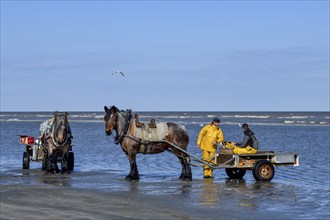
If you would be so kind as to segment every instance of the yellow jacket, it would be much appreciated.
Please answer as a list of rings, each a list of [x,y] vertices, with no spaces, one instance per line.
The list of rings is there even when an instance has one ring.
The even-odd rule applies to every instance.
[[[217,144],[221,143],[224,139],[222,131],[219,127],[212,124],[207,124],[209,125],[204,126],[200,132],[197,141],[197,145],[200,145],[200,147],[203,151],[204,150],[212,152],[216,152]],[[216,141],[216,144],[213,144],[214,141]]]

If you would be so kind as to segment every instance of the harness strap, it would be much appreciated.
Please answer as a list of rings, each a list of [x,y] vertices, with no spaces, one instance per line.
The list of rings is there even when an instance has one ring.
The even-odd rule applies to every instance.
[[[124,137],[125,137],[128,131],[132,117],[131,110],[127,110],[127,114],[125,116],[125,123],[124,127],[121,131],[120,134],[117,134],[114,141],[116,145],[117,144],[118,144],[122,142]]]
[[[52,129],[51,127],[52,131],[49,133],[52,135],[48,135],[51,137],[53,144],[57,147],[61,147],[67,144],[68,141],[71,136],[71,132],[68,126],[67,129],[68,134],[66,136],[65,140],[62,144],[58,144],[56,139],[54,138],[56,137],[55,130],[55,125],[52,125]]]

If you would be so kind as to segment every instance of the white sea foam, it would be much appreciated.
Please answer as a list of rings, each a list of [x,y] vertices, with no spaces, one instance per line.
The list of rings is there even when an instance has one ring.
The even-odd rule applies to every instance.
[[[269,115],[223,115],[220,117],[225,118],[247,118],[262,119],[267,119],[272,117]]]
[[[279,119],[302,119],[309,118],[309,116],[287,116],[283,117],[276,117]]]
[[[313,113],[301,115],[293,115],[290,113],[248,113],[246,114],[242,113],[228,112],[221,116],[223,119],[221,124],[236,125],[243,122],[241,120],[250,124],[277,125],[299,125],[329,126],[329,121],[330,117],[323,113]],[[204,125],[210,123],[210,118],[216,117],[216,114],[192,112],[187,113],[183,112],[143,112],[138,116],[142,122],[151,120],[149,118],[155,118],[159,122],[174,122],[180,124],[186,124],[184,125],[193,124]],[[22,112],[18,113],[14,112],[12,113],[2,113],[0,119],[1,122],[41,122],[46,118],[52,116],[52,112],[35,112],[37,113],[29,112]],[[69,121],[77,123],[103,123],[104,112],[74,112],[69,115]]]
[[[47,118],[52,116],[48,114],[46,115],[42,114],[38,114],[34,116],[37,116],[35,117],[46,118]]]
[[[255,118],[266,119],[272,117],[268,115],[235,115],[234,118]]]
[[[10,122],[11,121],[21,121],[19,119],[15,118],[10,118],[12,119],[9,119],[5,120]]]
[[[70,117],[75,118],[83,118],[96,117],[94,116],[98,114],[96,113],[82,113],[84,114],[80,114],[70,115]]]
[[[295,121],[287,120],[285,120],[284,123],[287,124],[291,124],[295,123]]]
[[[102,120],[92,120],[94,119],[88,120],[80,119],[78,120],[71,120],[68,122],[72,122],[87,123],[104,123],[104,121]]]
[[[0,119],[0,122],[40,122],[43,120],[28,119],[24,119],[24,120],[16,118],[11,118],[9,119]]]
[[[103,119],[104,117],[104,115],[97,115],[95,116],[94,117],[94,118],[99,119]]]

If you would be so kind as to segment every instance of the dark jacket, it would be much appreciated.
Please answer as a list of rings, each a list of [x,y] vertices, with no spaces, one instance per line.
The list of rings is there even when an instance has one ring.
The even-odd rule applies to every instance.
[[[251,147],[256,148],[254,149],[258,150],[258,141],[254,134],[254,132],[253,132],[249,129],[248,129],[244,131],[244,134],[243,141],[237,143],[237,146],[244,148],[249,145]]]

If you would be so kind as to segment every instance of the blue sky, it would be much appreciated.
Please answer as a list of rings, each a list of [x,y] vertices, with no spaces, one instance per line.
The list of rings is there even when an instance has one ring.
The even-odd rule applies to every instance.
[[[329,111],[329,1],[5,1],[1,0],[1,111],[103,111],[104,105],[115,105],[121,109],[131,108],[135,111]],[[111,73],[118,70],[124,72],[125,77]]]

